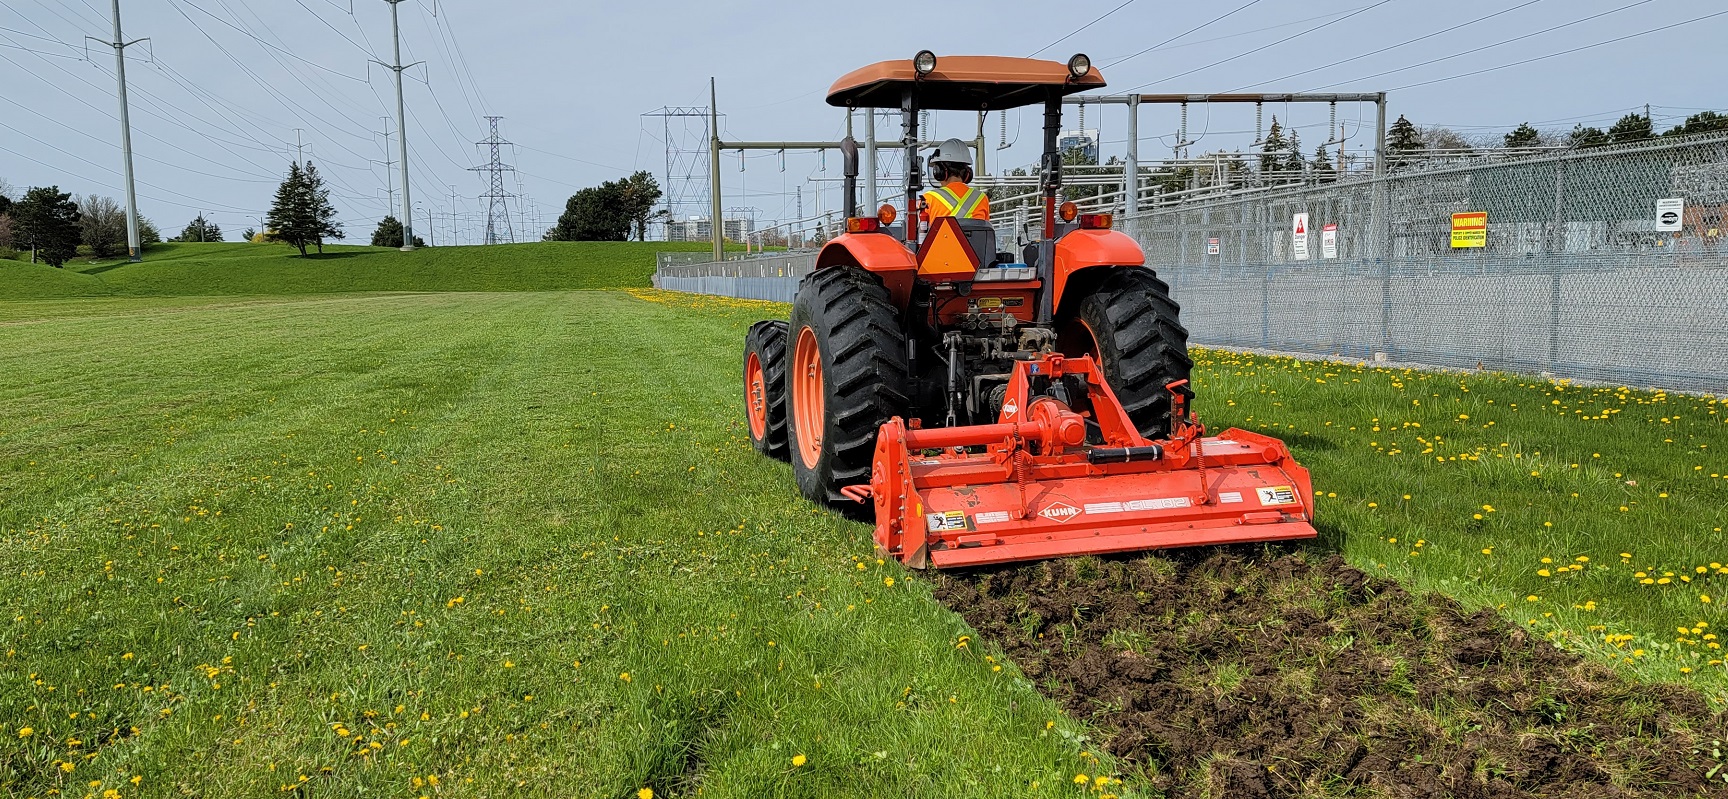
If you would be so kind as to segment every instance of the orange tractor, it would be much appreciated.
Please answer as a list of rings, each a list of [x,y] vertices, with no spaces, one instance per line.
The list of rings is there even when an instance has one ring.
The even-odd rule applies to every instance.
[[[1209,438],[1190,413],[1190,360],[1178,308],[1132,238],[1114,229],[1108,214],[1078,214],[1072,203],[1057,204],[1063,177],[1058,141],[1063,97],[1106,85],[1083,54],[1066,62],[983,56],[937,58],[926,50],[913,59],[877,63],[845,75],[829,89],[828,104],[846,108],[900,108],[907,167],[904,212],[885,204],[874,217],[856,214],[857,147],[845,141],[847,232],[826,243],[796,294],[789,322],[759,321],[745,337],[744,378],[749,433],[758,452],[789,460],[802,495],[817,503],[873,505],[877,547],[912,567],[955,567],[1093,553],[1314,537],[1311,481],[1281,441],[1235,428]],[[1042,232],[1016,255],[999,251],[990,222],[939,215],[920,229],[919,111],[989,111],[1043,105]]]

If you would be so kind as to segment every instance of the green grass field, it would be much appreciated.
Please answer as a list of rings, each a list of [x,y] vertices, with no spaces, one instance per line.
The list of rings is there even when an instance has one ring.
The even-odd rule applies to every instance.
[[[87,274],[1,265],[0,384],[0,650],[0,783],[10,795],[144,795],[639,796],[720,796],[1079,795],[1073,776],[1115,773],[1073,724],[955,614],[932,600],[928,581],[874,558],[866,528],[798,500],[787,466],[754,456],[742,431],[736,350],[750,321],[784,314],[783,306],[644,291],[567,291],[641,285],[653,267],[647,248],[556,245],[361,253],[327,261],[244,254],[248,245],[184,245],[148,262]],[[1716,630],[1728,518],[1728,403],[1706,398],[1558,385],[1495,374],[1440,374],[1208,351],[1198,353],[1199,413],[1214,430],[1231,424],[1287,437],[1321,490],[1321,542],[1369,571],[1490,607],[1641,679],[1676,680],[1728,701]]]
[[[784,465],[755,457],[741,431],[731,367],[737,340],[759,309],[718,303],[698,313],[613,293],[512,293],[285,299],[229,305],[130,307],[118,318],[57,316],[1,327],[0,567],[8,576],[0,689],[0,781],[22,796],[80,792],[93,780],[131,794],[134,775],[147,794],[272,795],[303,782],[307,794],[631,796],[700,786],[706,795],[905,795],[961,791],[1004,796],[1092,770],[1069,723],[1027,683],[960,640],[966,625],[930,599],[928,585],[874,559],[865,530],[796,500]]]
[[[649,284],[656,250],[707,252],[710,245],[704,242],[643,245],[626,242],[557,242],[482,247],[432,247],[404,254],[394,249],[343,245],[325,246],[325,253],[301,258],[293,248],[277,244],[221,243],[182,243],[151,246],[143,263],[131,264],[122,259],[76,259],[61,269],[27,263],[0,261],[0,299],[33,299],[112,296],[286,295],[376,291],[496,291],[592,289]]]
[[[1728,584],[1728,400],[1612,387],[1585,387],[1496,373],[1461,375],[1205,350],[1197,360],[1198,412],[1214,427],[1232,425],[1283,436],[1314,476],[1323,542],[1368,572],[1401,579],[1418,589],[1442,591],[1471,604],[1493,606],[1565,647],[1593,653],[1644,679],[1671,680],[1699,687],[1719,704],[1728,703],[1728,673],[1716,631]]]

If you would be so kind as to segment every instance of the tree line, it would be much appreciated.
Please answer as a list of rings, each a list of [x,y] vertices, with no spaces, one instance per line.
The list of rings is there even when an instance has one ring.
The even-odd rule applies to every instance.
[[[647,227],[651,222],[666,221],[667,211],[654,209],[664,193],[650,172],[638,171],[630,176],[579,190],[568,199],[564,210],[553,227],[547,230],[542,238],[546,241],[628,241],[633,235],[638,242],[645,240]]]

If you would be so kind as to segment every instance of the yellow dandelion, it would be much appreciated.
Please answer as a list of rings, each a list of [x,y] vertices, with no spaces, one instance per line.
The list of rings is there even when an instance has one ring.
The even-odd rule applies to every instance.
[[[1084,773],[1080,773],[1074,777],[1073,782],[1078,785],[1086,784],[1090,782],[1090,777]]]
[[[18,738],[28,738],[34,734],[33,728],[27,726],[21,728],[18,732]]]
[[[638,799],[653,799],[654,795],[654,791],[650,788],[644,787],[637,792]]]
[[[793,757],[791,762],[794,767],[802,767],[807,761],[805,754],[798,754]]]
[[[626,683],[631,682],[631,676],[629,672],[622,672],[619,676],[619,680],[626,682]]]
[[[885,577],[883,580],[884,585],[888,587],[892,587],[895,583],[894,577]]]
[[[1540,601],[1540,596],[1532,594],[1527,596],[1526,599],[1529,602],[1535,602]]]

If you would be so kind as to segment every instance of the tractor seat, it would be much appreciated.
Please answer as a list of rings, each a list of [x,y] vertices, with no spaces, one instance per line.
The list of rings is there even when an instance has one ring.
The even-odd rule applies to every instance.
[[[992,224],[986,220],[966,218],[957,220],[961,231],[965,236],[969,245],[978,257],[981,267],[991,267],[1000,261],[996,247],[996,233]]]

